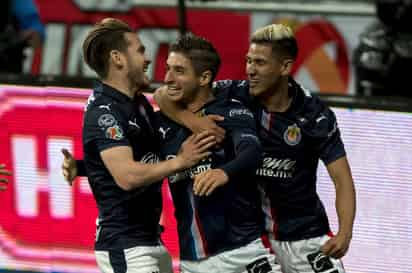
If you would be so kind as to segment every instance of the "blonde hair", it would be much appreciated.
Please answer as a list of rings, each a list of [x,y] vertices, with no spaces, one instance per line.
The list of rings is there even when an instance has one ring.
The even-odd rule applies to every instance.
[[[260,28],[255,31],[252,35],[251,39],[251,43],[264,44],[270,44],[272,47],[272,52],[280,54],[296,59],[298,51],[297,41],[292,30],[289,26],[281,24],[272,24]]]

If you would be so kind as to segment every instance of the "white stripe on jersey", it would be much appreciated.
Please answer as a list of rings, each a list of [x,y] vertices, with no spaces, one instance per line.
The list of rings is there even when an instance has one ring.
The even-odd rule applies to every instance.
[[[194,246],[196,254],[196,258],[201,258],[206,257],[206,253],[201,234],[199,227],[196,220],[196,214],[194,198],[192,189],[189,186],[188,189],[192,211],[191,236],[192,234]]]

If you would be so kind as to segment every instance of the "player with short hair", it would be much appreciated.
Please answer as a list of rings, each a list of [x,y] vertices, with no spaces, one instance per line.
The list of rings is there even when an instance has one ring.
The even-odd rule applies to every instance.
[[[140,91],[147,82],[145,71],[150,62],[145,56],[145,48],[136,34],[122,21],[111,18],[106,18],[94,26],[87,35],[83,44],[83,53],[85,61],[99,76],[101,83],[93,90],[93,94],[89,97],[84,116],[83,129],[83,145],[85,168],[93,194],[97,204],[99,213],[96,232],[95,253],[98,266],[102,272],[137,272],[141,273],[172,272],[171,259],[160,240],[161,229],[159,221],[162,208],[161,187],[161,180],[166,176],[191,166],[210,154],[207,149],[214,145],[214,137],[205,137],[208,133],[197,136],[190,136],[186,142],[181,145],[179,154],[171,160],[159,162],[158,152],[159,140],[153,110],[150,104]],[[65,150],[66,158],[69,154]]]
[[[354,184],[334,112],[316,96],[294,81],[290,75],[291,69],[298,53],[298,46],[292,30],[285,25],[273,24],[259,29],[253,34],[246,58],[247,81],[218,81],[215,86],[215,95],[223,99],[232,98],[243,102],[254,114],[264,154],[263,163],[256,172],[262,188],[263,207],[266,217],[266,228],[269,234],[270,241],[283,272],[344,272],[343,265],[339,259],[347,253],[351,239],[356,206]],[[336,192],[336,207],[339,223],[339,229],[336,236],[332,236],[324,207],[316,191],[316,176],[319,160],[323,161],[335,186]],[[159,90],[156,99],[163,112],[184,125],[188,121],[180,116],[184,111],[180,105],[168,103],[164,98],[163,90]],[[194,131],[208,127],[209,120],[198,120],[186,125]],[[197,123],[204,124],[195,128],[189,126]]]
[[[212,151],[211,155],[194,166],[169,177],[169,183],[174,203],[178,230],[182,273],[195,273],[218,272],[232,273],[253,272],[280,272],[274,261],[274,257],[262,243],[263,219],[260,203],[260,197],[254,173],[260,164],[261,156],[261,148],[256,133],[255,123],[252,112],[238,101],[231,98],[216,100],[211,87],[220,66],[220,57],[211,43],[204,38],[193,35],[189,35],[181,38],[171,45],[167,61],[167,71],[165,77],[165,94],[169,100],[184,105],[190,112],[200,116],[219,115],[225,118],[218,123],[226,132],[226,136],[220,146]],[[162,152],[166,158],[172,158],[177,154],[180,144],[192,133],[187,129],[162,115],[161,126],[163,133]]]

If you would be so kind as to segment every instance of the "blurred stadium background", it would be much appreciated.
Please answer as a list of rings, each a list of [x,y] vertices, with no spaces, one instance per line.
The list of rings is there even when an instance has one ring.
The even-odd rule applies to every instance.
[[[217,79],[244,78],[244,55],[247,50],[249,36],[257,28],[272,22],[283,22],[293,27],[300,46],[300,54],[293,71],[294,77],[314,92],[318,92],[336,111],[352,168],[357,190],[358,207],[351,248],[344,261],[348,273],[412,273],[412,101],[408,98],[384,97],[364,97],[357,93],[352,57],[361,32],[375,19],[374,1],[323,1],[319,0],[293,1],[255,1],[111,0],[36,0],[37,6],[46,29],[46,39],[41,49],[34,51],[28,50],[23,75],[0,74],[0,162],[5,163],[14,173],[8,190],[0,193],[0,272],[98,272],[93,255],[93,245],[96,210],[92,194],[85,179],[79,179],[73,188],[66,185],[61,175],[61,148],[69,148],[78,158],[82,158],[81,129],[83,107],[92,87],[95,75],[82,61],[81,44],[86,33],[96,21],[108,16],[122,19],[136,29],[153,62],[148,73],[155,83],[160,83],[164,75],[168,44],[184,32],[189,31],[206,37],[214,43],[222,57],[224,63]],[[167,227],[163,237],[177,264],[178,251],[172,205],[168,189],[164,187],[165,206],[162,222]],[[320,165],[318,190],[327,208],[333,228],[336,232],[337,221],[334,209],[334,188],[324,169]]]

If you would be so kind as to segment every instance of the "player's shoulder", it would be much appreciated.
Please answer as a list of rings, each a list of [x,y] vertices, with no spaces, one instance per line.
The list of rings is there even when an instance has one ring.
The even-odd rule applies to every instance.
[[[216,97],[221,98],[227,98],[225,97],[236,98],[242,101],[248,101],[249,97],[249,82],[246,80],[220,80],[222,81],[218,81],[214,82],[213,87],[214,93]]]
[[[297,119],[300,126],[306,133],[315,137],[324,137],[330,134],[331,130],[337,126],[336,121],[336,117],[334,113],[330,108],[320,97],[301,85],[297,83],[297,96],[300,103],[300,108],[297,113]]]
[[[248,87],[249,85],[247,80],[236,80],[227,79],[223,80],[215,81],[213,84],[213,88],[219,89],[222,90],[227,89],[244,87]]]
[[[228,120],[241,119],[239,120],[246,119],[254,119],[254,116],[251,110],[241,101],[235,98],[229,97],[225,97],[225,98],[217,100],[209,107],[208,112],[210,113],[217,114],[222,116]]]

